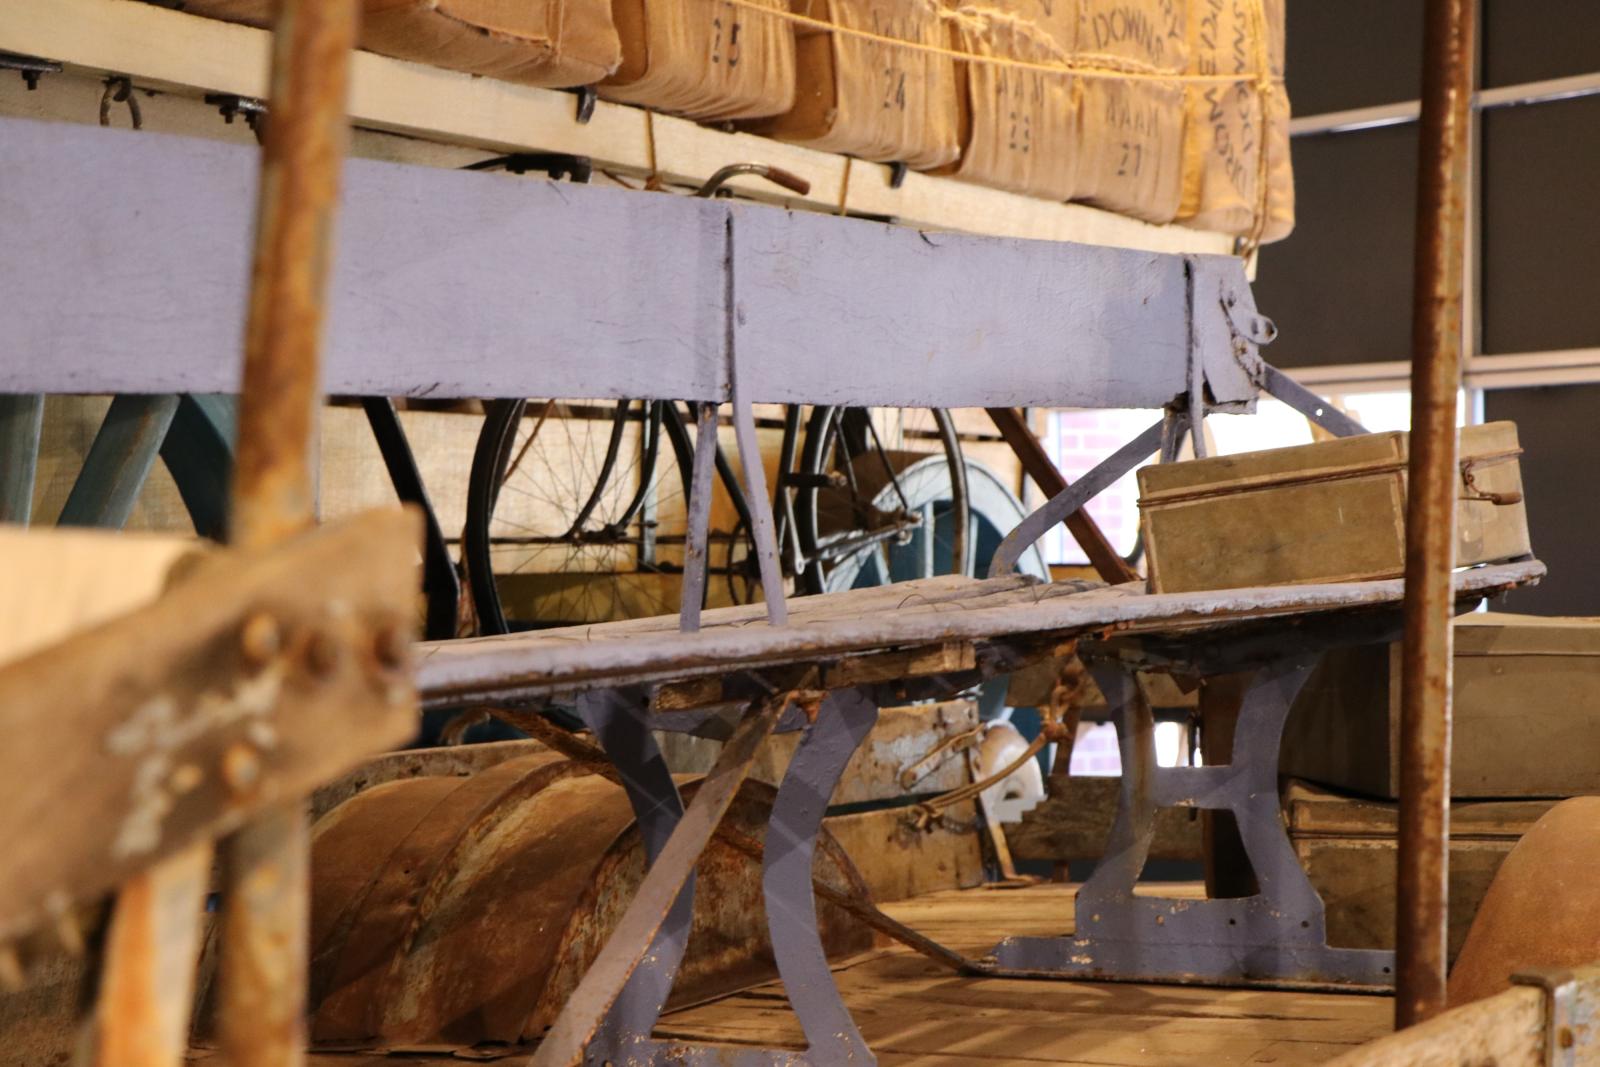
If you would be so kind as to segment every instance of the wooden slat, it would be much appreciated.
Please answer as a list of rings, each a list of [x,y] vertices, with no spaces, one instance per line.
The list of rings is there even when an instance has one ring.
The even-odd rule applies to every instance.
[[[5,588],[6,610],[0,613],[0,664],[18,658],[63,639],[68,635],[153,601],[162,589],[172,564],[188,552],[198,550],[197,541],[177,536],[143,536],[85,529],[37,530],[0,526],[0,588]]]
[[[726,671],[731,664],[807,661],[857,650],[1024,634],[1068,634],[1117,625],[1125,630],[1178,629],[1396,604],[1403,592],[1399,581],[1272,587],[1208,593],[1147,595],[1124,586],[1080,591],[1065,586],[1028,584],[1010,578],[979,581],[959,578],[920,581],[872,590],[798,599],[789,626],[762,626],[760,605],[707,611],[700,633],[678,634],[672,617],[423,645],[418,678],[426,702],[492,696],[507,688],[526,693],[596,679],[616,681],[657,675],[678,679]],[[1502,588],[1542,577],[1544,565],[1534,561],[1462,571],[1455,579],[1461,592]],[[877,599],[887,595],[898,599],[888,606]]]
[[[226,832],[268,804],[297,800],[374,749],[403,742],[416,728],[408,656],[402,646],[387,665],[373,649],[375,635],[389,629],[403,643],[415,608],[408,570],[415,564],[416,517],[396,512],[374,514],[309,534],[275,552],[217,556],[148,605],[0,668],[0,719],[31,723],[0,748],[0,778],[6,789],[0,809],[0,837],[9,843],[11,860],[0,873],[0,937],[21,934],[74,902],[91,899],[170,854]],[[374,588],[372,573],[396,577]]]
[[[355,57],[350,112],[357,125],[498,151],[538,150],[589,156],[605,168],[631,175],[658,174],[672,183],[697,184],[725,163],[754,161],[782,166],[811,181],[813,190],[802,202],[821,209],[895,217],[910,224],[1010,236],[1029,236],[1168,251],[1232,253],[1233,238],[1176,226],[1158,227],[1081,205],[1058,204],[918,174],[909,175],[900,190],[889,188],[887,168],[743,134],[732,134],[617,104],[599,101],[588,124],[577,124],[573,95],[510,84],[359,52]],[[263,31],[205,19],[130,0],[9,0],[0,7],[0,49],[62,60],[93,73],[129,74],[141,85],[197,95],[214,92],[264,98],[268,35]],[[748,177],[732,183],[743,192],[775,198],[776,188]]]
[[[709,202],[359,160],[347,167],[324,375],[326,392],[357,395],[637,397],[719,399],[727,394],[724,314],[725,206]],[[0,267],[0,282],[12,296],[0,306],[0,325],[16,358],[0,363],[0,392],[237,392],[246,287],[257,152],[219,142],[0,119],[0,181],[16,209],[4,214],[8,237],[39,252],[26,272]],[[137,212],[103,194],[98,176],[109,171],[140,192]]]
[[[735,206],[733,220],[733,277],[740,386],[756,401],[901,405],[1159,407],[1186,390],[1189,344],[1185,266],[1180,258],[1093,247],[918,232],[894,226],[844,225],[822,216]],[[798,365],[808,370],[802,378],[787,371]],[[913,354],[915,370],[901,357]]]

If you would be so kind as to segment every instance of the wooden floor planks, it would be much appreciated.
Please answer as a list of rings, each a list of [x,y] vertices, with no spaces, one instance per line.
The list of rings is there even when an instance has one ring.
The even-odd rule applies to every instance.
[[[1028,1067],[1045,1064],[1073,1067],[1296,1067],[1319,1064],[1389,1031],[1393,1004],[1385,997],[1280,991],[960,977],[896,946],[860,956],[836,967],[836,978],[856,1022],[883,1067]],[[1071,930],[1072,889],[1058,884],[1010,890],[953,890],[886,905],[885,911],[965,952],[984,952],[1003,934],[1049,934]],[[673,1014],[663,1020],[657,1036],[710,1043],[802,1048],[804,1038],[777,982]],[[347,1056],[311,1056],[308,1067],[354,1067],[361,1062]],[[407,1059],[407,1067],[433,1067],[462,1061]],[[1196,895],[1195,887],[1175,887],[1171,895]]]
[[[1392,1009],[1388,998],[1276,991],[958,977],[904,950],[894,949],[850,962],[835,975],[852,1013],[881,1064],[944,1067],[1050,1064],[1120,1067],[1181,1067],[1271,1064],[1289,1067],[1322,1063],[1350,1047],[1387,1033]],[[1045,885],[1025,889],[949,891],[885,906],[895,917],[966,952],[985,952],[1002,933],[1041,934],[1071,930],[1072,894],[1067,886]],[[802,1047],[800,1030],[775,984],[675,1014],[664,1020],[659,1033],[686,1040]],[[1182,886],[1172,894],[1194,896],[1194,889]]]

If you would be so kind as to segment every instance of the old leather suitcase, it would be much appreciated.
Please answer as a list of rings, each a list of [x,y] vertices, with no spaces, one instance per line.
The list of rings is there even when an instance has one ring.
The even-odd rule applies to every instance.
[[[1396,805],[1336,794],[1294,781],[1288,788],[1285,800],[1293,848],[1326,905],[1328,944],[1354,948],[1394,948],[1398,818]],[[1450,813],[1448,952],[1452,961],[1461,949],[1474,916],[1502,862],[1523,835],[1556,801],[1455,802]]]
[[[1452,797],[1562,797],[1600,792],[1600,765],[1595,738],[1600,737],[1600,619],[1538,617],[1478,612],[1456,619],[1451,788]],[[1303,690],[1286,725],[1282,754],[1284,773],[1390,800],[1399,796],[1399,644],[1337,649],[1326,655]]]
[[[1401,576],[1404,564],[1404,524],[1409,434],[1388,431],[1301,446],[1146,467],[1137,472],[1151,592],[1182,592],[1254,586],[1382,579]],[[1530,554],[1514,423],[1497,422],[1464,428],[1460,434],[1461,490],[1457,516],[1457,562],[1460,566],[1520,558]]]

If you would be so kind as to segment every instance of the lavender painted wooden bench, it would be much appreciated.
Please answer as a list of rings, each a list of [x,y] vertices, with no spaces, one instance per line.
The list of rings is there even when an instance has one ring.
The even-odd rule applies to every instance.
[[[1105,643],[1096,672],[1122,723],[1126,791],[1106,875],[1084,890],[1106,921],[1085,939],[1002,942],[999,964],[1014,971],[1214,980],[1247,973],[1272,980],[1381,981],[1381,959],[1332,953],[1322,942],[1321,910],[1261,800],[1276,770],[1276,731],[1317,647],[1347,639],[1381,639],[1398,615],[1399,583],[1378,582],[1149,597],[1137,588],[1034,584],[1009,573],[1020,552],[1132,466],[1157,450],[1170,455],[1208,412],[1246,412],[1266,390],[1338,434],[1361,429],[1260,360],[1275,328],[1256,311],[1240,261],[939,233],[767,208],[356,161],[347,170],[324,375],[327,392],[376,396],[649,398],[700,401],[682,615],[423,646],[418,681],[430,707],[570,698],[620,770],[643,827],[653,865],[636,900],[537,1053],[537,1063],[873,1063],[834,987],[816,934],[809,861],[829,794],[883,703],[939,694],[1009,670],[1067,640],[1123,632],[1122,644]],[[753,404],[770,402],[902,406],[1160,407],[1164,419],[1011,532],[988,579],[938,579],[786,602],[768,513],[751,509],[766,605],[701,613],[717,406],[729,403],[741,454],[756,456]],[[0,119],[0,213],[17,256],[0,260],[0,393],[225,393],[236,390],[255,164],[252,151],[176,138]],[[696,861],[770,731],[807,731],[779,792],[766,842],[765,893],[778,966],[806,1033],[809,1050],[713,1049],[657,1043],[650,1035],[685,945]],[[1160,915],[1132,896],[1154,803],[1228,808],[1240,816],[1264,892]],[[1233,765],[1156,772],[1147,714],[1118,658],[1203,671],[1266,664],[1246,709]],[[651,737],[651,727],[721,732],[724,752],[687,811]],[[1462,573],[1464,602],[1540,576],[1534,562]],[[659,698],[699,678],[716,689],[669,712]],[[769,499],[760,462],[743,463],[748,498]],[[1291,615],[1306,638],[1286,647],[1272,632]]]

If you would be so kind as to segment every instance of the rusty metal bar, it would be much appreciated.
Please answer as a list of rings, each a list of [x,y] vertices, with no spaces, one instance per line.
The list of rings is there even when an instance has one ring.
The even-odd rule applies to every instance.
[[[1475,0],[1429,0],[1426,7],[1413,321],[1412,412],[1406,529],[1405,618],[1401,696],[1399,864],[1397,905],[1396,1026],[1402,1028],[1429,1018],[1446,1008],[1446,945],[1452,645],[1452,573],[1458,488],[1456,410],[1462,370],[1465,211],[1474,64]]]
[[[1050,458],[1018,408],[986,408],[996,428],[1017,457],[1028,477],[1034,481],[1046,498],[1053,498],[1066,489],[1068,482]],[[1138,575],[1115,550],[1087,511],[1081,510],[1065,518],[1064,523],[1103,581],[1113,584],[1137,580]]]
[[[255,251],[246,340],[230,538],[238,546],[261,547],[290,538],[310,525],[314,518],[313,433],[320,386],[319,355],[332,229],[347,135],[348,72],[358,22],[359,0],[281,0],[272,57],[269,121],[263,147]],[[309,836],[304,811],[295,803],[262,814],[224,842],[219,1031],[224,1057],[235,1067],[282,1067],[303,1061],[309,901]]]

